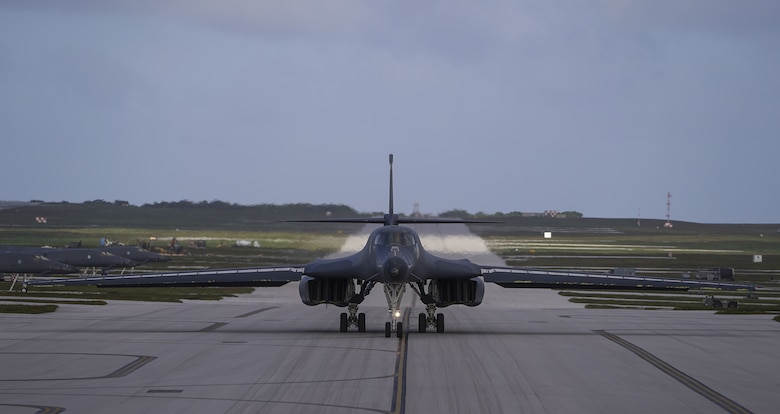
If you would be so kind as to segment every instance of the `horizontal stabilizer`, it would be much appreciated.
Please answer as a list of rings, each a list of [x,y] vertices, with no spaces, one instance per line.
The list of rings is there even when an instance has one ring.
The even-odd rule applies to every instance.
[[[353,223],[395,225],[402,224],[476,224],[503,223],[499,221],[468,219],[461,219],[414,217],[381,217],[359,218],[309,219],[283,220],[281,222],[319,223]]]

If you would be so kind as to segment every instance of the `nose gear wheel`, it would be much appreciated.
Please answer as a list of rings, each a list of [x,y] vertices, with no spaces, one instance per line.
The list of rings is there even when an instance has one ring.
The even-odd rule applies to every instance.
[[[406,287],[405,283],[385,283],[383,286],[388,305],[388,310],[390,314],[391,321],[387,322],[385,326],[385,336],[389,338],[394,330],[398,338],[401,338],[403,329],[402,322],[400,321],[401,317],[400,303],[403,297]]]

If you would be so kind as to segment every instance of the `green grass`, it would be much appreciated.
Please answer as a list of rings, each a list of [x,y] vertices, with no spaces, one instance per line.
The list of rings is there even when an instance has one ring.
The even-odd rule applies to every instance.
[[[93,286],[53,287],[30,287],[28,293],[22,293],[18,291],[8,292],[9,282],[0,282],[0,300],[7,302],[43,303],[47,305],[0,305],[0,313],[37,313],[54,312],[57,308],[56,304],[91,305],[105,305],[107,300],[116,300],[166,302],[180,303],[184,300],[220,300],[225,297],[234,297],[239,294],[251,293],[254,289],[246,287],[233,288],[213,287],[182,287],[160,288],[155,287],[143,288],[106,288]]]
[[[135,245],[144,242],[152,243],[152,247],[167,249],[171,240],[175,238],[186,250],[194,240],[206,240],[206,247],[215,248],[222,246],[228,248],[235,245],[236,240],[258,241],[262,248],[321,250],[332,251],[337,249],[342,245],[348,234],[343,231],[337,231],[333,234],[305,231],[222,230],[210,229],[199,230],[107,227],[95,228],[56,228],[34,227],[30,228],[10,227],[0,227],[0,244],[27,246],[38,246],[45,245],[60,247],[73,242],[81,242],[83,247],[98,247],[102,237],[130,245]]]
[[[184,300],[219,300],[225,297],[234,297],[239,294],[251,293],[254,288],[244,287],[171,287],[167,288],[151,287],[110,288],[91,286],[76,286],[30,287],[28,293],[22,293],[18,291],[8,292],[9,282],[1,282],[0,287],[0,297],[23,298],[33,297],[38,298],[73,298],[93,300],[126,300],[164,302],[180,302]]]
[[[606,270],[618,267],[636,268],[638,273],[667,277],[678,277],[685,272],[694,273],[700,270],[719,267],[734,268],[737,280],[764,283],[780,281],[780,235],[776,230],[780,225],[752,225],[690,224],[672,229],[637,229],[634,220],[634,227],[628,227],[624,221],[601,219],[560,220],[548,219],[548,226],[541,226],[532,232],[517,223],[503,228],[503,233],[491,232],[485,224],[474,230],[483,237],[491,250],[506,260],[509,265],[514,266],[580,270]],[[565,222],[589,223],[602,226],[595,235],[593,227],[562,227]],[[552,231],[553,237],[547,240],[542,237],[542,228]],[[761,255],[763,260],[757,263],[753,261],[754,255]]]
[[[2,302],[14,302],[35,303],[58,304],[88,305],[96,305],[101,306],[107,304],[107,302],[100,300],[78,300],[56,299],[31,299],[2,297]]]
[[[675,310],[715,310],[720,314],[759,314],[780,312],[780,302],[777,298],[776,293],[772,295],[766,294],[762,299],[752,299],[734,292],[722,292],[714,296],[724,302],[735,300],[739,302],[739,308],[729,308],[715,309],[704,304],[704,296],[695,292],[683,292],[675,294],[651,294],[609,293],[586,291],[561,291],[560,295],[568,297],[570,302],[586,304],[586,308],[602,308],[652,309],[671,308]]]
[[[56,305],[10,305],[0,304],[0,313],[7,313],[30,314],[38,314],[54,312],[59,307]]]
[[[569,299],[570,302],[575,303],[579,303],[593,305],[607,305],[615,307],[644,308],[672,308],[678,310],[700,310],[713,309],[707,307],[703,304],[683,303],[679,303],[663,301],[643,300],[619,300],[597,299],[586,297],[575,297]]]

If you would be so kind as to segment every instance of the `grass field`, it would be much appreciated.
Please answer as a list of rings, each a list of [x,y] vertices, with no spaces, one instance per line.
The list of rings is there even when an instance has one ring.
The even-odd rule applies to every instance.
[[[486,225],[472,226],[472,231],[484,238],[489,248],[507,260],[508,264],[518,266],[581,269],[610,269],[618,267],[630,267],[653,275],[678,277],[683,273],[691,273],[710,268],[734,268],[737,279],[765,283],[780,278],[780,224],[721,224],[677,223],[671,229],[663,227],[663,220],[644,220],[640,227],[636,220],[616,219],[573,219],[531,218],[526,219],[513,219],[494,227]],[[543,238],[544,231],[552,233],[552,238]],[[756,255],[761,255],[761,262],[753,262]]]
[[[699,272],[714,268],[734,268],[736,282],[754,283],[774,289],[780,288],[780,236],[777,224],[721,224],[675,223],[673,228],[665,228],[661,220],[644,220],[639,227],[636,220],[610,219],[574,219],[531,218],[527,219],[508,219],[507,223],[495,227],[484,225],[472,226],[472,231],[484,238],[489,248],[513,266],[578,270],[606,271],[616,268],[634,268],[639,275],[666,277],[694,276]],[[780,292],[763,290],[748,297],[743,294],[700,292],[696,291],[658,294],[608,293],[587,291],[562,291],[572,302],[581,303],[590,308],[621,308],[703,310],[713,309],[703,301],[710,294],[723,301],[738,301],[739,308],[717,310],[722,313],[780,313]],[[761,256],[761,262],[753,261],[756,254]],[[545,231],[553,234],[551,238],[544,238]]]

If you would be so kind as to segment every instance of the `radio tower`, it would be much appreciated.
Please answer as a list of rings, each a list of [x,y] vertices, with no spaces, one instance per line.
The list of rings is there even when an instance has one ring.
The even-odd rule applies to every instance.
[[[673,226],[670,219],[671,198],[671,194],[669,191],[667,194],[667,212],[666,217],[667,221],[664,225],[665,228],[672,228]]]

